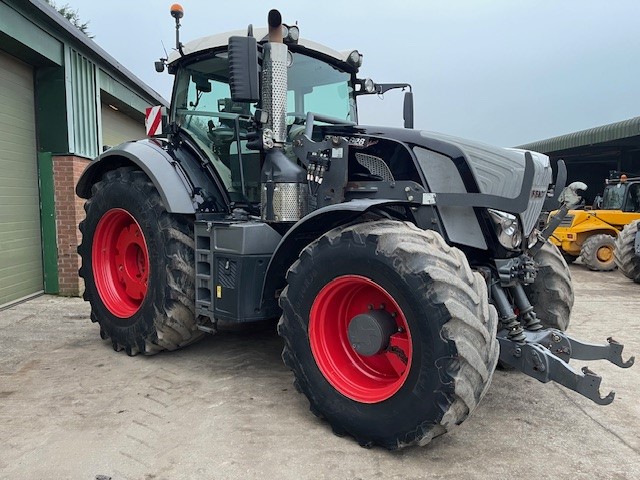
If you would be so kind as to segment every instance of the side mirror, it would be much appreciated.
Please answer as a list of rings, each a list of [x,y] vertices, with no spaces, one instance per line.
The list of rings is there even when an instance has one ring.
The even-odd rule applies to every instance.
[[[254,103],[260,101],[259,91],[257,43],[255,37],[245,36],[233,36],[229,38],[228,56],[229,64],[229,82],[231,93],[231,97],[234,102],[241,102]]]
[[[404,128],[410,129],[414,129],[414,115],[413,94],[411,91],[407,91],[404,96],[403,113],[404,124]]]
[[[582,198],[578,192],[580,190],[584,191],[588,188],[586,184],[582,182],[573,182],[563,190],[559,197],[559,201],[564,204],[571,206],[573,205],[577,205],[581,202]]]
[[[196,86],[196,90],[201,92],[208,93],[212,91],[212,86],[210,81],[206,75],[198,74],[193,74],[192,78]]]

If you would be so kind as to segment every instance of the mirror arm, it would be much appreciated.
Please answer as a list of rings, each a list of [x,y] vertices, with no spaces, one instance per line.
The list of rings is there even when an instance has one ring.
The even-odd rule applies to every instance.
[[[412,92],[412,88],[410,84],[406,83],[390,83],[386,84],[376,84],[376,90],[372,93],[383,94],[390,90],[399,88],[403,89],[408,88],[410,92]]]

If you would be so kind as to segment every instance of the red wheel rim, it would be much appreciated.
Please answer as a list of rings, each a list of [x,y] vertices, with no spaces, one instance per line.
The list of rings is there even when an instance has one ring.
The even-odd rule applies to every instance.
[[[386,290],[368,278],[355,275],[345,275],[332,280],[318,294],[311,308],[309,328],[310,346],[317,365],[324,376],[335,389],[348,398],[363,403],[376,403],[390,398],[402,387],[410,371],[413,351],[411,337],[406,319],[398,304]],[[390,336],[388,348],[374,355],[368,356],[361,355],[351,346],[348,335],[349,322],[356,316],[373,308],[378,309],[382,308],[394,317],[397,325],[397,333]]]
[[[107,309],[114,315],[120,318],[128,318],[138,311],[148,290],[149,264],[148,248],[140,226],[131,214],[123,209],[116,208],[108,211],[99,221],[94,235],[92,250],[92,263],[95,282],[98,293]]]

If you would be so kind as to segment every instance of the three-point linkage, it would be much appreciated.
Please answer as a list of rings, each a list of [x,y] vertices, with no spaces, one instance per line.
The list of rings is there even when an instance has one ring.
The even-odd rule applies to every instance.
[[[536,331],[526,331],[522,333],[524,339],[520,341],[515,341],[510,338],[508,330],[504,329],[497,333],[500,346],[500,360],[504,363],[519,370],[543,383],[554,381],[570,389],[575,391],[601,405],[606,405],[612,402],[615,396],[614,390],[602,398],[599,389],[602,378],[585,366],[579,372],[569,365],[569,359],[586,360],[607,360],[622,368],[629,368],[634,364],[635,356],[624,362],[622,358],[623,345],[609,337],[606,344],[602,345],[587,343],[577,340],[556,329],[547,329]]]

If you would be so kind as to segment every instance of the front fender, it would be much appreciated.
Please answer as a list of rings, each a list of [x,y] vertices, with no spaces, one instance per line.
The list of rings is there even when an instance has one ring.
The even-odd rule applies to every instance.
[[[288,269],[295,261],[306,246],[313,241],[334,228],[351,222],[361,216],[372,208],[387,205],[401,205],[407,203],[398,200],[380,199],[361,199],[327,206],[317,210],[297,222],[284,236],[276,248],[268,266],[262,290],[262,300],[272,301],[286,284],[285,276]]]
[[[90,199],[92,186],[101,179],[104,173],[115,168],[127,165],[135,165],[145,172],[158,191],[168,212],[172,213],[191,214],[195,212],[192,196],[193,192],[186,178],[173,159],[155,140],[140,140],[142,141],[124,143],[108,150],[99,156],[86,167],[80,178],[76,187],[76,193],[80,198]]]

